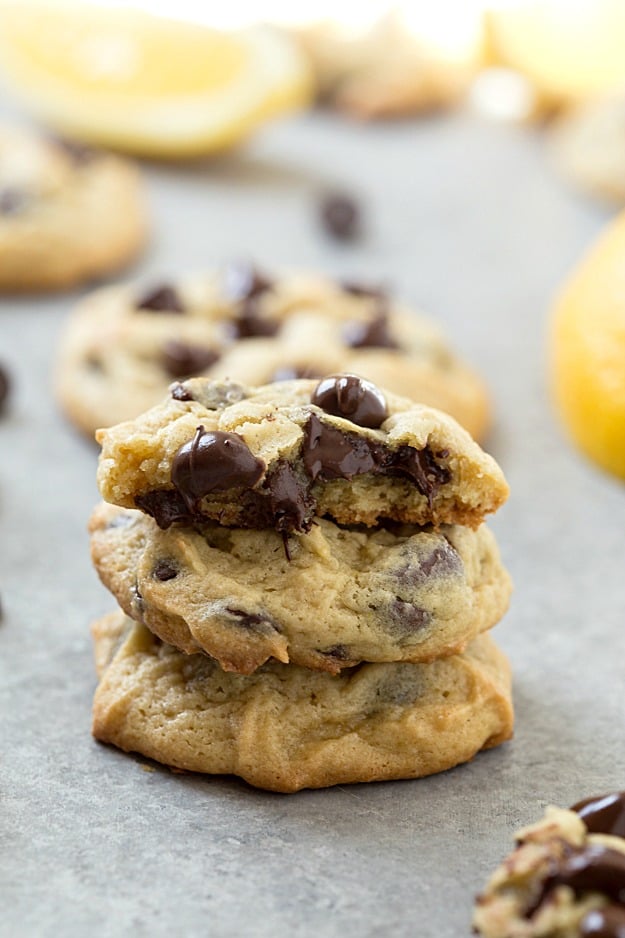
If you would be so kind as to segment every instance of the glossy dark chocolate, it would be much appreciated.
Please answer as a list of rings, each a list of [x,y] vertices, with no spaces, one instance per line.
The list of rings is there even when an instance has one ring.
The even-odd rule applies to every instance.
[[[162,284],[150,290],[136,301],[135,306],[137,310],[147,310],[151,312],[181,314],[185,312],[185,308],[183,303],[174,287],[167,284]]]
[[[571,809],[579,814],[590,833],[608,834],[625,838],[625,791],[621,791],[586,799],[575,804]]]
[[[293,466],[287,460],[280,460],[267,476],[264,485],[269,497],[271,512],[274,519],[273,523],[277,531],[287,533],[293,531],[306,532],[310,530],[315,504],[309,492],[310,487],[306,479],[299,478]]]
[[[578,896],[587,892],[596,892],[609,899],[617,905],[625,906],[625,854],[610,848],[595,844],[591,844],[581,849],[574,850],[560,862],[555,872],[548,877],[543,886],[542,894],[543,898],[554,888],[559,885],[567,885]]]
[[[584,917],[580,924],[580,938],[625,938],[625,910],[619,906],[610,905],[590,912]]]
[[[350,479],[359,474],[377,471],[384,461],[385,450],[381,443],[353,433],[346,433],[321,421],[315,414],[311,415],[304,428],[304,437],[302,454],[305,470],[312,480],[327,481],[334,479]]]
[[[163,582],[168,581],[177,577],[179,570],[172,561],[161,559],[155,565],[152,572],[153,578]]]
[[[162,365],[171,377],[178,378],[199,374],[204,370],[217,362],[221,355],[213,349],[199,346],[194,346],[178,340],[168,340],[162,348]]]
[[[343,417],[360,426],[378,429],[388,416],[386,400],[381,391],[372,383],[354,375],[337,375],[324,378],[315,388],[311,397],[312,403],[332,415]]]
[[[219,431],[206,431],[203,426],[199,426],[193,439],[182,445],[173,459],[171,476],[173,484],[190,510],[194,511],[201,498],[210,493],[240,488],[251,488],[262,477],[265,467],[265,463],[252,454],[242,437],[237,434]]]

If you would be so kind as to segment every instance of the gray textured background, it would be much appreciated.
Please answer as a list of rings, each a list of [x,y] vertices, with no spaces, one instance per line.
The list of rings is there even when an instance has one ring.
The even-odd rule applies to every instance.
[[[255,791],[235,779],[210,779],[145,770],[140,761],[94,743],[89,734],[91,696],[95,685],[87,623],[113,606],[89,565],[85,524],[95,500],[95,448],[69,428],[57,411],[50,387],[52,354],[63,319],[76,297],[3,300],[0,306],[0,357],[16,379],[9,415],[0,422],[0,590],[5,611],[0,628],[1,882],[1,936],[250,935],[311,936],[382,935],[454,938],[468,934],[472,896],[510,844],[513,829],[538,817],[548,801],[566,805],[585,795],[625,786],[623,487],[583,462],[564,440],[549,408],[545,383],[545,330],[549,302],[559,281],[603,224],[608,213],[568,190],[549,166],[540,137],[533,130],[489,125],[465,115],[378,127],[354,126],[331,116],[313,115],[269,128],[246,151],[212,165],[148,167],[147,175],[154,219],[154,245],[137,272],[143,278],[205,267],[234,255],[256,257],[260,264],[305,266],[392,283],[400,294],[433,313],[448,330],[454,344],[489,380],[498,413],[489,447],[503,464],[513,497],[492,523],[517,586],[511,611],[495,633],[514,667],[517,729],[514,741],[456,770],[421,781],[356,786],[284,796]],[[315,195],[328,184],[349,188],[363,197],[368,234],[357,246],[335,246],[321,236],[315,221]]]

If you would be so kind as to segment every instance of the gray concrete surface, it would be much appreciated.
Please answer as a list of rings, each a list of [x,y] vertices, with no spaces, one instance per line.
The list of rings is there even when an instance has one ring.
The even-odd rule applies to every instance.
[[[295,264],[392,283],[400,294],[430,310],[448,330],[456,346],[483,371],[493,391],[498,422],[489,444],[510,478],[513,495],[493,523],[517,587],[512,608],[495,633],[514,663],[517,730],[513,742],[449,773],[421,781],[355,786],[283,796],[255,791],[235,779],[175,775],[94,743],[89,734],[91,696],[95,685],[87,623],[112,605],[89,565],[85,524],[97,496],[94,478],[97,451],[61,418],[51,393],[50,370],[59,329],[77,294],[37,299],[4,299],[0,305],[0,359],[13,373],[15,388],[9,414],[0,423],[0,588],[5,613],[0,626],[0,835],[1,936],[320,936],[382,935],[451,938],[468,935],[472,897],[508,846],[515,827],[537,818],[549,801],[563,805],[624,784],[624,487],[585,463],[565,441],[549,407],[544,369],[547,308],[557,284],[607,218],[607,213],[568,190],[549,167],[540,138],[531,130],[489,125],[465,116],[377,127],[353,126],[330,116],[312,115],[267,129],[247,150],[211,165],[146,167],[154,219],[153,248],[134,274],[142,278],[209,266],[231,256],[252,256],[264,265]],[[321,236],[315,221],[315,195],[326,185],[350,188],[362,197],[367,217],[367,236],[355,246],[335,246]]]

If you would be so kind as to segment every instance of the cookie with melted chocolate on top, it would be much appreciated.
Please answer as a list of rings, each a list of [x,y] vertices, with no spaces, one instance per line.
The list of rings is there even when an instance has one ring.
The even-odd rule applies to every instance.
[[[96,434],[102,448],[97,477],[103,498],[122,507],[137,508],[151,515],[162,529],[174,523],[190,525],[214,519],[224,526],[274,529],[284,534],[309,532],[315,516],[328,516],[342,524],[376,525],[387,520],[420,525],[461,524],[476,527],[505,501],[509,490],[499,466],[448,415],[398,397],[354,375],[336,375],[318,382],[304,379],[255,388],[197,378],[175,385],[165,402],[140,417]]]

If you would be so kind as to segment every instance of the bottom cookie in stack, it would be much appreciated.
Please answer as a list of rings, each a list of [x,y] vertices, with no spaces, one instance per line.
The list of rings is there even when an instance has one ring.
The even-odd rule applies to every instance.
[[[160,641],[145,627],[117,611],[92,626],[100,682],[95,695],[93,733],[100,740],[139,753],[176,768],[214,774],[233,774],[260,788],[282,792],[356,782],[419,777],[439,772],[471,759],[480,750],[496,746],[511,737],[513,720],[509,668],[505,657],[486,634],[475,639],[462,653],[423,664],[401,663],[366,663],[345,669],[338,675],[271,661],[249,676],[225,672],[204,653],[187,655]]]

